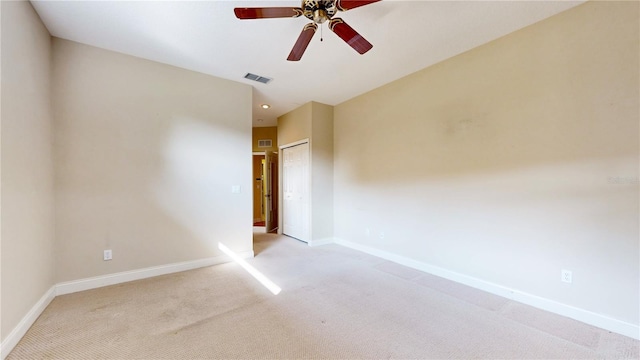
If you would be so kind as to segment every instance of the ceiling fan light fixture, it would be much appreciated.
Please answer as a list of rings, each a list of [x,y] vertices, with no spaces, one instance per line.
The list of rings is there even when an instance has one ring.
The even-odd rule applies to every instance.
[[[313,21],[318,24],[321,24],[327,21],[328,19],[327,13],[326,10],[322,9],[316,9],[313,13]]]

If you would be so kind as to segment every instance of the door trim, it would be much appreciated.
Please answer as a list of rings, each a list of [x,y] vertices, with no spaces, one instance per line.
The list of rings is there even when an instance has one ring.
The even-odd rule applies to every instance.
[[[299,145],[301,145],[305,143],[309,143],[309,145],[311,145],[310,140],[311,139],[307,138],[305,139],[304,139],[290,143],[284,145],[280,145],[279,148],[281,150],[286,148],[293,147]]]

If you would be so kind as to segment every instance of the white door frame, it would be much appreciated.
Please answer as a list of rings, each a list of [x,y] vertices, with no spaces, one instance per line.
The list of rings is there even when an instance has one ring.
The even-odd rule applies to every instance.
[[[265,156],[266,158],[266,153],[265,151],[255,152],[256,151],[252,152],[252,204],[254,199],[256,188],[255,190],[254,184],[255,178],[255,174],[253,174],[253,156]],[[264,201],[261,196],[261,208],[262,206],[262,202]],[[256,219],[252,216],[252,218],[255,223]],[[252,215],[254,210],[252,205]],[[253,230],[256,231],[256,227],[254,227]],[[266,230],[266,225],[265,228]]]
[[[264,176],[267,182],[262,181],[265,186],[265,195],[263,199],[264,203],[265,221],[265,225],[266,233],[278,229],[279,223],[277,219],[279,212],[278,208],[279,197],[275,198],[273,197],[277,194],[279,187],[279,183],[274,183],[274,171],[276,179],[279,171],[279,167],[275,169],[272,166],[275,160],[276,166],[278,163],[278,152],[267,151],[265,155],[263,168]],[[274,204],[276,208],[275,213],[273,212]],[[274,224],[274,217],[276,221]],[[273,190],[275,185],[275,191]]]
[[[279,154],[282,154],[283,150],[284,149],[307,143],[309,146],[308,187],[309,191],[308,212],[308,228],[307,241],[311,242],[312,226],[312,200],[311,174],[312,170],[311,143],[310,139],[306,138],[301,140],[279,146]],[[278,199],[279,203],[278,212],[278,228],[277,233],[281,235],[283,234],[283,211],[284,207],[283,190],[283,183],[284,173],[283,168],[284,158],[283,156],[279,158],[278,165],[279,176],[278,177]]]

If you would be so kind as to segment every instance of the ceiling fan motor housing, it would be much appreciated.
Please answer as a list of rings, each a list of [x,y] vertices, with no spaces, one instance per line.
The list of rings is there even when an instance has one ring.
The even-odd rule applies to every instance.
[[[302,0],[303,15],[316,23],[321,24],[330,19],[334,16],[337,11],[336,2],[335,0]]]

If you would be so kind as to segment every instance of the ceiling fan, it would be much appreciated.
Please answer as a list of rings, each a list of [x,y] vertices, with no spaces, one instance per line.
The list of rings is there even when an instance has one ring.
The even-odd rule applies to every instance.
[[[242,20],[268,18],[293,18],[304,16],[314,22],[305,25],[292,50],[287,59],[290,61],[296,61],[300,60],[317,29],[319,24],[329,21],[329,29],[335,33],[350,46],[359,53],[363,54],[370,50],[373,46],[342,19],[334,16],[338,11],[345,11],[362,6],[377,2],[382,0],[302,0],[302,7],[267,7],[245,8],[235,8],[234,12],[237,18]]]

